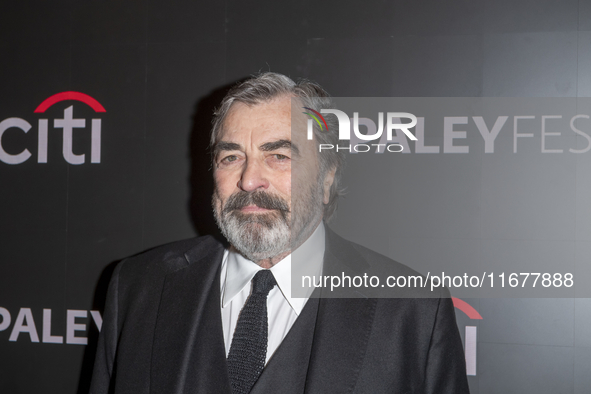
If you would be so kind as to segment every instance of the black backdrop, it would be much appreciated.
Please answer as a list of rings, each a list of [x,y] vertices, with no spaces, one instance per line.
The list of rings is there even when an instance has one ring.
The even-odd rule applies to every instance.
[[[29,132],[8,127],[0,140],[8,158],[27,149],[32,156],[20,164],[0,163],[0,393],[86,393],[100,314],[105,287],[113,266],[120,259],[170,241],[215,232],[209,209],[211,182],[206,148],[212,109],[229,85],[262,69],[316,80],[335,96],[589,96],[591,92],[591,2],[586,0],[416,1],[241,1],[229,0],[216,2],[136,0],[120,1],[4,1],[0,6],[0,121],[16,117],[31,125]],[[532,352],[506,356],[489,342],[487,353],[479,354],[479,364],[486,365],[470,381],[473,393],[506,392],[507,383],[513,392],[588,392],[591,355],[588,329],[584,328],[566,344],[540,343]],[[85,154],[84,164],[69,165],[63,154],[63,128],[53,121],[63,118],[71,106],[74,119],[85,119],[85,127],[72,129],[73,154]],[[536,316],[526,323],[548,333],[557,325],[567,331],[591,320],[588,312],[572,314],[564,321]],[[98,101],[107,112],[98,112],[79,100],[58,101],[41,114],[33,112],[46,99],[60,92],[82,92]],[[100,163],[92,163],[91,119],[101,119]],[[43,118],[48,120],[47,161],[38,159]],[[527,303],[506,313],[523,314],[532,307]],[[507,317],[502,330],[522,330]],[[468,322],[463,314],[458,315],[461,330]],[[88,336],[88,346],[75,343],[82,338]],[[580,310],[589,309],[589,303],[578,304]],[[499,343],[513,345],[510,338]],[[553,308],[564,310],[559,302]]]

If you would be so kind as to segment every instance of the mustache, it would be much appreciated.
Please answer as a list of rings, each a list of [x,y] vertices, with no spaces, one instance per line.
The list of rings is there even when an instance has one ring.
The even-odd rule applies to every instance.
[[[261,191],[250,192],[240,191],[229,197],[223,209],[223,213],[228,213],[235,210],[239,210],[250,205],[255,205],[260,208],[273,210],[277,210],[284,213],[289,213],[289,206],[287,202],[280,197]]]

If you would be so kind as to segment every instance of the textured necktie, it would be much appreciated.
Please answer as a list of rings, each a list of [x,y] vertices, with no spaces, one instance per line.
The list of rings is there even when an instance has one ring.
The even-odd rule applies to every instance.
[[[233,394],[248,394],[264,368],[267,349],[268,326],[267,309],[267,295],[276,284],[275,278],[270,270],[261,270],[253,277],[251,294],[241,311],[234,333],[227,360],[229,375]]]

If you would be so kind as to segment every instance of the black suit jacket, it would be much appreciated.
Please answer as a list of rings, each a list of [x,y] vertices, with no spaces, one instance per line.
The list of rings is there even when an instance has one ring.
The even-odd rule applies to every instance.
[[[126,260],[117,266],[110,283],[91,387],[91,394],[122,393],[230,393],[220,312],[220,269],[224,247],[212,237],[201,237],[164,246]],[[363,289],[357,289],[351,298],[311,298],[254,386],[252,393],[305,393],[312,394],[341,393],[468,393],[464,356],[451,299],[444,295],[438,298],[368,298]],[[398,275],[417,275],[407,267],[360,246],[342,239],[327,228],[326,237],[325,272],[365,273],[388,267],[388,272]]]

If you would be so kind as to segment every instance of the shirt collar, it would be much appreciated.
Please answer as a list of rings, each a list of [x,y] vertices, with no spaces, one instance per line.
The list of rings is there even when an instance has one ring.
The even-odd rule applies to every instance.
[[[225,282],[222,299],[222,306],[226,307],[230,301],[246,287],[250,285],[251,280],[258,271],[263,269],[262,267],[244,257],[233,248],[230,248],[227,252],[227,266]],[[291,269],[292,255],[290,254],[273,266],[270,270],[273,274],[280,290],[287,301],[297,315],[299,315],[308,298],[291,298]],[[298,265],[300,260],[299,255],[310,256],[304,260],[317,266],[317,270],[321,270],[323,260],[325,245],[325,230],[322,221],[313,233],[298,249]]]

